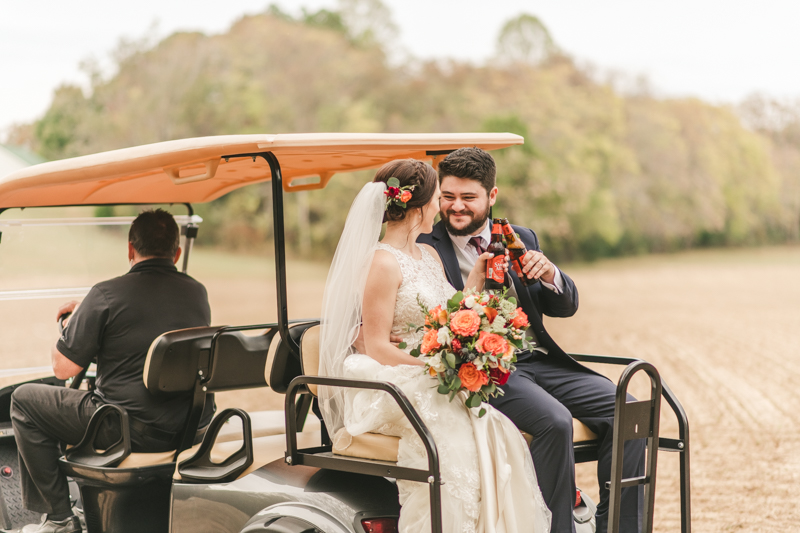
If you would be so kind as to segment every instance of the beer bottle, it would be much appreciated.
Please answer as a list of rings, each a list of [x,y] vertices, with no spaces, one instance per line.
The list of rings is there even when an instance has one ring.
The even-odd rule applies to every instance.
[[[504,287],[505,272],[503,266],[506,260],[505,253],[505,247],[503,243],[502,225],[500,219],[493,219],[493,226],[491,238],[491,242],[488,247],[487,251],[492,253],[493,257],[487,261],[486,270],[486,276],[484,289],[488,291],[501,291]]]
[[[540,280],[527,277],[523,270],[523,266],[521,260],[523,256],[527,253],[527,249],[522,241],[516,234],[507,219],[502,219],[501,223],[506,242],[506,246],[509,252],[511,266],[516,272],[523,286],[528,286],[535,285]]]

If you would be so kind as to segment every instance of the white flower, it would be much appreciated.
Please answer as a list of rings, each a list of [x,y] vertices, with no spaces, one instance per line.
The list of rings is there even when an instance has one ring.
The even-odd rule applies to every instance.
[[[464,300],[464,304],[466,308],[472,309],[476,302],[475,297],[473,296],[469,296]]]
[[[477,312],[479,316],[485,316],[484,307],[480,305],[476,305],[474,309],[473,310]]]
[[[486,304],[488,303],[490,298],[488,294],[485,294],[481,297],[480,302],[480,303],[485,305]]]
[[[438,331],[437,341],[438,341],[440,345],[444,346],[445,345],[450,345],[451,341],[450,340],[450,331],[447,326],[442,326]]]
[[[509,331],[505,327],[505,318],[498,314],[498,315],[494,320],[491,325],[491,332],[503,335]]]
[[[446,368],[443,362],[439,353],[437,353],[428,360],[428,365],[432,368],[437,372],[445,372]]]
[[[480,370],[484,367],[485,363],[485,358],[481,357],[475,358],[472,362],[476,368]]]
[[[514,315],[516,310],[516,305],[507,300],[500,301],[501,311],[509,317]]]

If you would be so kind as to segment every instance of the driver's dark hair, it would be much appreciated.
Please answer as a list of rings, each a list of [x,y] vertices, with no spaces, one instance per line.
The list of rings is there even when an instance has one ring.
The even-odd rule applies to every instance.
[[[448,155],[439,163],[438,172],[440,181],[446,177],[451,176],[478,181],[489,195],[496,184],[496,167],[494,159],[488,152],[476,147],[459,148]]]
[[[436,190],[437,182],[437,173],[430,165],[414,159],[402,159],[392,161],[383,165],[377,172],[373,180],[375,182],[387,182],[389,178],[396,177],[400,183],[400,187],[409,186],[415,186],[411,198],[406,204],[406,208],[391,203],[385,212],[383,222],[404,220],[408,211],[415,208],[420,209],[429,203]]]
[[[140,256],[148,258],[174,258],[179,247],[180,233],[177,225],[172,215],[167,211],[160,209],[143,211],[136,217],[131,226],[128,238],[134,249]]]

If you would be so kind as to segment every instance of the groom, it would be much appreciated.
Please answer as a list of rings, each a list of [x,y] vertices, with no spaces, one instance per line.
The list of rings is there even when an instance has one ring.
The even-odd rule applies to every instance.
[[[530,229],[513,226],[529,250],[522,260],[525,274],[541,282],[525,288],[512,270],[513,287],[509,291],[517,300],[530,320],[529,336],[535,336],[536,348],[518,354],[517,368],[503,388],[505,395],[492,400],[492,404],[511,419],[520,429],[534,437],[530,448],[543,497],[553,515],[551,529],[552,533],[571,533],[575,531],[572,513],[576,494],[572,437],[572,418],[577,418],[600,437],[598,469],[600,500],[597,512],[597,533],[607,533],[609,492],[605,487],[611,472],[612,434],[616,387],[611,381],[580,364],[565,353],[544,329],[542,316],[565,317],[573,316],[578,307],[578,294],[574,282],[562,272],[540,251],[536,234]],[[489,212],[497,197],[495,161],[488,153],[478,148],[462,148],[453,152],[440,162],[438,170],[441,189],[440,210],[441,219],[430,234],[422,234],[417,241],[434,246],[442,259],[448,279],[460,291],[478,257],[489,245],[491,234]],[[620,532],[638,533],[641,503],[638,489],[634,487],[622,491]],[[626,444],[623,478],[643,475],[644,441],[633,441]]]

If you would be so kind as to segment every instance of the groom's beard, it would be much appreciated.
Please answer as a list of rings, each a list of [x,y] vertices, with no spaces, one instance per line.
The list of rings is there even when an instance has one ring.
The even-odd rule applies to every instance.
[[[489,216],[490,210],[490,206],[487,205],[486,210],[481,214],[476,214],[469,210],[464,210],[457,212],[453,210],[448,210],[444,213],[440,213],[443,221],[447,230],[451,235],[458,236],[462,236],[471,235],[483,228]],[[472,219],[467,225],[460,229],[453,226],[450,222],[450,215],[468,216]]]

